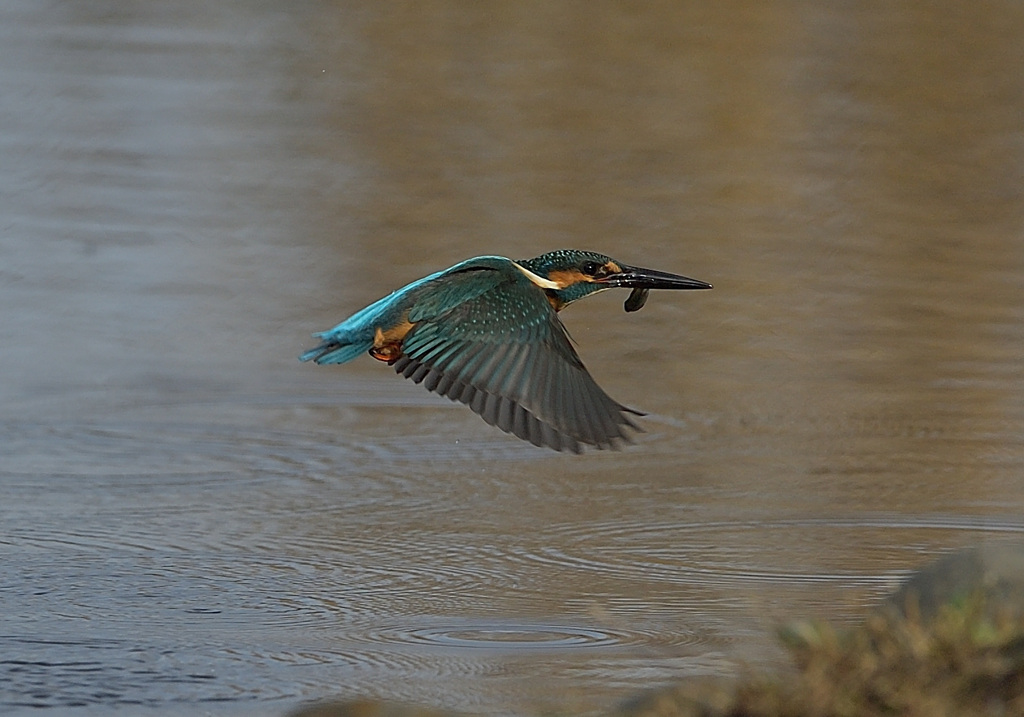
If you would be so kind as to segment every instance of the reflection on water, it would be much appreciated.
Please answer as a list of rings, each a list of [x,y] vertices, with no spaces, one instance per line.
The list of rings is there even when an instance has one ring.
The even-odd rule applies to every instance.
[[[0,208],[0,371],[0,554],[4,628],[0,633],[0,711],[34,707],[163,714],[280,714],[304,698],[375,696],[491,713],[593,711],[658,682],[776,660],[768,627],[795,614],[851,620],[935,552],[1024,532],[1024,452],[1021,137],[1022,90],[1015,74],[1024,15],[1015,4],[843,7],[764,3],[626,9],[615,4],[471,6],[441,1],[402,10],[335,3],[96,3],[8,2],[0,12]],[[371,359],[317,371],[295,361],[312,332],[408,281],[477,253],[523,257],[570,245],[713,281],[717,289],[700,297],[655,294],[637,316],[621,312],[624,295],[597,297],[563,315],[595,377],[618,400],[649,412],[636,445],[621,453],[556,456],[491,430],[469,412],[399,379]]]

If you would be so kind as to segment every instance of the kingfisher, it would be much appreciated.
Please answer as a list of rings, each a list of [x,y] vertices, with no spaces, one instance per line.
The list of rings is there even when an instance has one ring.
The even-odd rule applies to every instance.
[[[645,414],[617,403],[596,383],[580,359],[558,314],[566,306],[587,296],[612,288],[633,289],[623,305],[627,313],[641,309],[652,289],[696,290],[713,288],[709,283],[676,274],[630,266],[589,250],[558,250],[518,262],[498,255],[472,258],[413,282],[362,309],[330,330],[312,334],[322,342],[299,357],[320,364],[343,364],[366,352],[430,391],[467,405],[488,423],[538,446],[580,453],[584,445],[612,450],[631,440],[626,429],[641,430],[629,416]]]

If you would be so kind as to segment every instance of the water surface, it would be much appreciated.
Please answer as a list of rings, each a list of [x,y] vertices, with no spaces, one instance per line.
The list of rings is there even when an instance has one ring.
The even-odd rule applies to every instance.
[[[770,628],[795,615],[853,621],[917,565],[954,548],[1024,533],[1024,195],[1024,89],[1019,80],[1024,13],[1018,5],[750,3],[632,8],[615,3],[484,5],[463,4],[54,2],[12,1],[0,8],[0,446],[0,656],[0,711],[31,714],[280,714],[306,699],[371,696],[495,714],[595,711],[664,681],[780,664]],[[588,368],[615,399],[648,412],[634,447],[565,457],[514,440],[366,358],[340,368],[298,364],[310,335],[404,283],[478,253],[526,257],[573,245],[714,282],[715,291],[653,296],[640,314],[623,313],[624,293],[599,295],[563,314]]]

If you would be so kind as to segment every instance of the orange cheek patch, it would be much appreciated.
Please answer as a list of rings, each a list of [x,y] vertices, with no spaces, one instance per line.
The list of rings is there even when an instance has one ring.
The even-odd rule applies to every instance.
[[[547,279],[559,285],[559,288],[565,288],[581,281],[593,282],[592,278],[585,275],[581,272],[577,270],[565,270],[561,271],[551,271]]]

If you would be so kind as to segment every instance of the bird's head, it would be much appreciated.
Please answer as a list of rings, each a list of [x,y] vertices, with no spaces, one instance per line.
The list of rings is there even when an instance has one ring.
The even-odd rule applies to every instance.
[[[684,276],[626,265],[602,254],[579,250],[558,250],[516,263],[548,282],[544,287],[555,309],[559,310],[572,302],[597,292],[612,288],[629,288],[633,290],[625,304],[626,311],[635,311],[643,306],[650,289],[673,289],[678,290],[711,289],[711,284]]]

